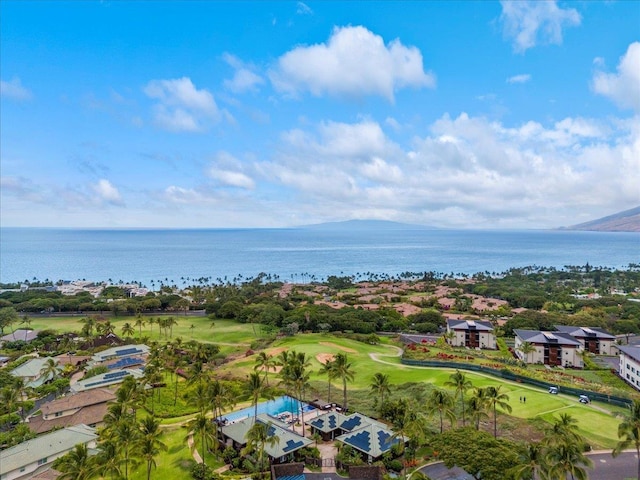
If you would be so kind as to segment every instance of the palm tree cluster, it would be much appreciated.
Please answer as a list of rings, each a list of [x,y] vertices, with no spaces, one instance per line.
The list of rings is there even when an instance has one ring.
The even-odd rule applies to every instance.
[[[328,380],[329,396],[328,401],[331,402],[331,381],[337,379],[341,380],[343,388],[343,396],[342,409],[346,412],[348,408],[347,382],[351,382],[354,380],[355,374],[351,363],[349,361],[346,353],[339,352],[333,358],[326,361],[321,368],[319,373],[322,374],[327,375]],[[388,378],[387,380],[387,387],[388,385]]]
[[[162,441],[162,432],[159,421],[152,416],[146,416],[140,420],[136,420],[136,413],[141,404],[144,393],[141,385],[131,377],[127,377],[117,392],[115,402],[109,405],[107,414],[104,418],[104,426],[99,433],[99,453],[94,456],[89,456],[85,445],[79,445],[71,452],[57,462],[54,466],[63,473],[59,478],[70,480],[88,480],[100,476],[107,478],[128,480],[132,470],[142,462],[146,471],[146,479],[150,480],[152,471],[156,466],[156,457],[168,448]]]

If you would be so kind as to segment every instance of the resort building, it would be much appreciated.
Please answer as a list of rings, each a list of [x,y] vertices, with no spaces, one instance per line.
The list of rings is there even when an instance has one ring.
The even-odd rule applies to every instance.
[[[37,338],[39,332],[38,330],[18,329],[11,333],[0,337],[0,345],[6,342],[23,341],[29,343]]]
[[[619,369],[619,374],[621,378],[638,390],[640,390],[640,346],[630,346],[619,346],[618,348],[620,352]]]
[[[529,364],[541,364],[553,366],[572,367],[583,368],[583,363],[581,355],[582,349],[582,345],[575,339],[569,335],[558,332],[549,332],[515,329],[515,350],[520,359]],[[535,349],[531,353],[525,354],[521,351],[521,345],[527,341]]]
[[[267,443],[265,446],[265,452],[270,458],[272,463],[285,463],[294,461],[296,451],[313,444],[313,440],[307,437],[304,437],[291,429],[291,425],[266,414],[258,414],[256,421],[268,425],[268,437],[277,436],[278,442],[272,445]],[[247,442],[246,438],[249,431],[254,424],[254,417],[248,417],[233,423],[229,423],[220,427],[220,431],[223,443],[239,451],[246,446]]]
[[[97,388],[101,388],[122,383],[127,376],[132,376],[137,379],[142,378],[144,374],[141,369],[132,368],[130,369],[120,369],[101,374],[85,379],[81,380],[70,386],[70,390],[72,393],[76,393]]]
[[[48,362],[53,357],[37,357],[39,358],[34,358],[14,369],[10,373],[15,377],[22,378],[26,387],[37,388],[53,378],[55,375],[51,373],[44,374],[44,369]],[[54,358],[54,361],[57,366],[57,362]]]
[[[493,327],[491,323],[487,321],[473,320],[459,320],[447,319],[447,332],[453,332],[455,335],[448,341],[452,346],[473,348],[496,349],[496,340],[493,331]]]
[[[102,388],[96,388],[65,396],[41,405],[39,414],[31,417],[27,420],[29,428],[34,432],[39,434],[60,428],[69,427],[80,424],[84,424],[94,428],[100,426],[108,409],[107,403],[115,400],[116,396],[112,391]]]
[[[95,448],[98,436],[93,428],[83,425],[77,425],[37,437],[0,452],[0,480],[25,480],[30,479],[42,472],[50,469],[53,461],[74,449],[76,445],[83,444],[90,448]]]
[[[554,326],[559,332],[567,334],[576,339],[582,346],[585,351],[593,354],[608,355],[613,355],[616,353],[615,348],[616,337],[599,328],[589,327],[581,327],[558,325]]]
[[[138,360],[145,358],[149,353],[149,347],[145,345],[141,344],[139,345],[126,345],[110,348],[93,355],[89,363],[90,366],[105,365],[109,366],[118,365],[111,368],[125,368],[134,364],[130,365],[128,364],[133,360],[137,366],[145,361],[139,362]]]

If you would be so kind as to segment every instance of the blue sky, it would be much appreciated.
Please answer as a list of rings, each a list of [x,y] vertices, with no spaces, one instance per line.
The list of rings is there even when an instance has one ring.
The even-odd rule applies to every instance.
[[[23,2],[4,0],[0,4],[0,174],[0,221],[3,226],[123,227],[281,227],[353,219],[381,219],[453,228],[547,228],[578,223],[640,205],[640,1],[576,2],[435,2]]]

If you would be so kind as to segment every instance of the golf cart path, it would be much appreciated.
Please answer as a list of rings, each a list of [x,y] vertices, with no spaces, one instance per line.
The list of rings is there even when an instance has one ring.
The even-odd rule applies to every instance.
[[[379,357],[401,357],[403,353],[403,349],[396,346],[386,345],[386,346],[395,350],[395,353],[386,354],[374,353],[369,353],[369,357],[376,362],[401,368],[417,369],[452,370],[456,370],[454,367],[431,367],[412,365],[399,364],[383,360]],[[504,379],[498,379],[495,377],[486,373],[473,371],[472,373],[487,378],[494,379],[522,388],[537,392],[539,392],[543,389],[536,387],[530,386],[520,383]],[[589,403],[587,406],[606,414],[610,415],[614,415],[612,412],[602,407]],[[557,395],[566,399],[572,399],[573,397],[563,394]]]

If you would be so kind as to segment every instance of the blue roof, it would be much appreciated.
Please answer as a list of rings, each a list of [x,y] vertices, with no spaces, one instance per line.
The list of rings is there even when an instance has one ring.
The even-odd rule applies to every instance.
[[[283,447],[283,451],[287,453],[291,451],[295,450],[304,445],[304,442],[300,441],[294,441],[290,439],[286,441],[286,445]]]
[[[144,359],[137,357],[126,357],[120,359],[107,367],[107,368],[112,369],[119,369],[142,364],[144,363]]]
[[[355,414],[351,416],[340,425],[340,429],[341,428],[345,430],[352,431],[355,427],[360,426],[362,422],[362,418],[359,415]]]

